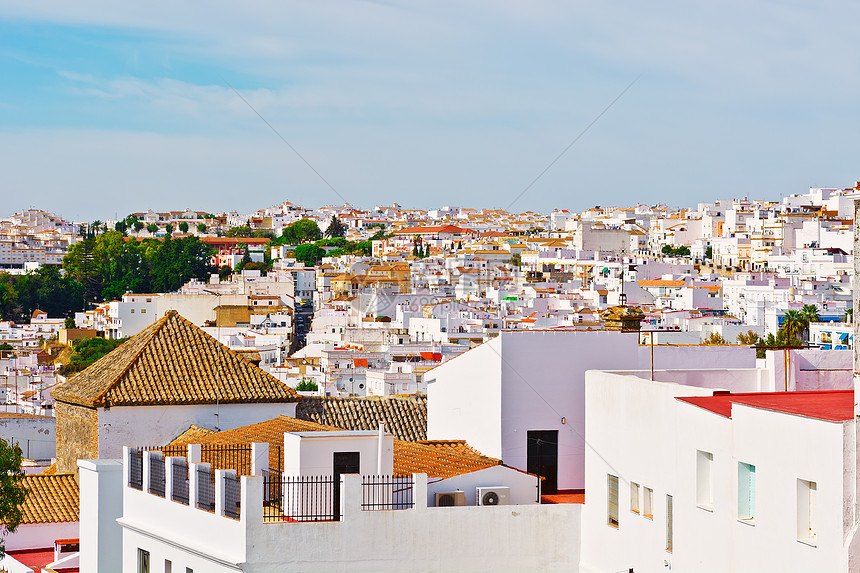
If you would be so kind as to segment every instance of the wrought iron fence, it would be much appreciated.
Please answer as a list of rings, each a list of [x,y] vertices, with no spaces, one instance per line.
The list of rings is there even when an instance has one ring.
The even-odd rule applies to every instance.
[[[186,459],[175,458],[172,462],[172,492],[171,496],[172,500],[188,505],[189,503],[189,489],[188,466]]]
[[[129,487],[131,487],[142,491],[143,487],[143,450],[135,448],[129,450]]]
[[[367,511],[410,509],[414,508],[414,481],[412,476],[399,476],[365,475],[362,479],[362,497],[361,510]]]
[[[197,508],[212,512],[215,512],[215,496],[214,471],[201,468],[197,470],[197,497],[196,504]]]
[[[241,485],[239,476],[234,476],[224,475],[225,498],[224,515],[234,519],[239,519],[240,515],[241,497]]]
[[[336,483],[333,476],[300,476],[283,478],[279,472],[270,470],[264,474],[264,522],[293,522],[336,521],[340,519],[339,494],[340,482]]]
[[[149,458],[150,477],[149,482],[149,493],[163,497],[165,496],[165,463],[163,457],[153,456]]]

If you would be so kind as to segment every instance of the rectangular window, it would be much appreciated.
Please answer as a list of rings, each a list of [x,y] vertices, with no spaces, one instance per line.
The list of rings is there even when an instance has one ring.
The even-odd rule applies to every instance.
[[[630,510],[635,513],[640,513],[640,485],[634,482],[630,482]]]
[[[653,489],[645,487],[643,489],[643,505],[642,503],[643,516],[650,519],[653,519]]]
[[[669,553],[673,551],[673,496],[667,494],[666,499],[667,514],[666,515],[666,549]]]
[[[616,528],[619,526],[618,503],[618,478],[619,477],[607,474],[607,484],[608,516],[607,521],[608,525]]]
[[[739,462],[738,465],[738,519],[744,523],[754,524],[755,516],[755,465]]]
[[[142,313],[140,314],[144,314],[146,313],[146,309],[144,308],[142,308],[140,312]]]
[[[165,559],[164,564],[164,573],[172,573],[172,562],[169,560]]]
[[[130,309],[130,313],[133,314],[135,313],[135,310],[134,309]]]
[[[142,549],[138,548],[138,562],[137,573],[149,573],[150,569],[149,565],[150,553]]]
[[[811,545],[816,545],[816,531],[815,527],[817,487],[816,482],[797,479],[797,540]]]
[[[696,461],[696,502],[698,507],[709,510],[713,510],[712,474],[713,454],[706,452],[697,450]]]

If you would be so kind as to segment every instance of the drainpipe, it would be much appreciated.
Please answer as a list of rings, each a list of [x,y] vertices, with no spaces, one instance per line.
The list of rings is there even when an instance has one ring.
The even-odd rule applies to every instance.
[[[383,444],[385,428],[385,424],[383,420],[379,422],[378,437],[377,467],[377,475],[382,475],[383,463]]]

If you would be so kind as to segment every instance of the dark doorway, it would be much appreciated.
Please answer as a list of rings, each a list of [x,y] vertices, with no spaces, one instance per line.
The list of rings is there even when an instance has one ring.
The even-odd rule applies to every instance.
[[[539,430],[534,431],[527,431],[527,471],[544,478],[541,485],[541,494],[553,495],[557,493],[558,451],[558,430]]]
[[[340,482],[340,478],[342,474],[360,474],[360,452],[333,452],[333,513],[335,521],[340,519],[340,495],[341,491]]]

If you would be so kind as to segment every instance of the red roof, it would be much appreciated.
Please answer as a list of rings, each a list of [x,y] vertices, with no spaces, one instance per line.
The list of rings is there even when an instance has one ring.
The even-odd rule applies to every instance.
[[[417,226],[401,230],[396,233],[397,235],[412,234],[434,234],[438,233],[461,234],[474,234],[476,231],[452,225],[442,225],[440,226]]]
[[[823,420],[840,422],[850,420],[854,417],[854,390],[839,390],[834,391],[771,392],[761,393],[721,393],[717,391],[714,396],[678,397],[677,399],[713,412],[724,417],[731,418],[732,404],[737,403],[762,409],[799,415]]]

